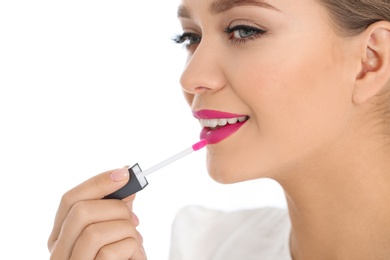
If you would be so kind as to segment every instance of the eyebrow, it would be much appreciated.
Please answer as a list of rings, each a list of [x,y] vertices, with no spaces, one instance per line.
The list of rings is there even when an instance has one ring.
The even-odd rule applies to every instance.
[[[191,15],[188,9],[185,7],[181,5],[181,6],[178,7],[177,16],[179,18],[191,18]]]
[[[211,4],[209,9],[212,14],[217,14],[228,11],[234,7],[238,6],[247,5],[255,5],[261,7],[263,7],[269,9],[277,10],[276,8],[265,1],[263,0],[216,0]]]
[[[253,5],[279,11],[279,10],[265,1],[263,0],[216,0],[210,4],[209,10],[213,15],[228,11],[234,7],[238,6],[249,5]],[[178,17],[181,18],[191,18],[191,15],[188,9],[187,9],[183,6],[179,6],[178,11]]]

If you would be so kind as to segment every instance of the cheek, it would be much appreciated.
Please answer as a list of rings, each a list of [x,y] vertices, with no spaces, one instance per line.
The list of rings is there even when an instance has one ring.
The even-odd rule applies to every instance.
[[[314,45],[312,49],[308,48],[304,51],[272,53],[270,50],[267,54],[243,57],[239,64],[246,64],[238,73],[229,73],[235,76],[232,85],[238,86],[235,91],[250,109],[254,127],[251,133],[252,142],[248,142],[248,149],[257,156],[258,161],[265,157],[267,162],[276,162],[280,164],[287,164],[296,162],[311,153],[331,143],[341,135],[346,123],[350,101],[350,94],[346,84],[346,79],[341,76],[342,63],[325,53],[332,53],[329,49],[324,48],[322,51]],[[264,161],[263,166],[268,164]]]

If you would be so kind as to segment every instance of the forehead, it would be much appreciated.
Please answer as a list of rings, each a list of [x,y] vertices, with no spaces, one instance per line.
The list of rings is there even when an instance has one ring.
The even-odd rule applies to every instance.
[[[278,14],[278,17],[282,17],[290,22],[302,21],[303,20],[307,23],[325,23],[330,26],[333,22],[330,22],[331,18],[325,6],[323,5],[322,0],[181,0],[181,3],[178,8],[177,14],[179,18],[199,18],[205,15],[213,17],[226,12],[237,7],[244,6],[248,7],[247,10],[266,10],[273,13]]]
[[[204,11],[205,7],[210,14],[218,14],[229,10],[237,6],[247,6],[251,5],[256,6],[277,10],[277,8],[270,3],[270,0],[266,1],[267,0],[183,0],[181,4],[178,9],[178,17],[190,17],[191,15],[189,8],[194,5],[198,6],[202,5]]]

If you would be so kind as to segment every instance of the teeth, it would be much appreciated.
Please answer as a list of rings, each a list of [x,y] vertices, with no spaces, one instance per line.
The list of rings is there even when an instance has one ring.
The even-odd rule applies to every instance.
[[[239,117],[238,120],[239,122],[243,122],[243,121],[247,120],[247,117],[243,116],[241,117]]]
[[[242,116],[242,117],[233,118],[223,119],[200,119],[200,123],[202,127],[207,127],[214,128],[218,126],[224,126],[227,124],[234,124],[238,122],[243,122],[247,120],[247,118],[246,116]]]
[[[213,128],[215,128],[218,124],[218,120],[214,120],[216,119],[212,120],[209,120],[209,126]]]
[[[218,122],[217,122],[219,126],[225,126],[227,124],[228,120],[226,119],[218,119]]]
[[[230,124],[234,124],[238,122],[238,118],[230,118],[226,121]]]

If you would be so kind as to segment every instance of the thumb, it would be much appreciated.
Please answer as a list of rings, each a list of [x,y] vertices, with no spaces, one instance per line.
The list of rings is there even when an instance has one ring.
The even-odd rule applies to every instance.
[[[128,167],[124,167],[115,170],[110,173],[109,174],[110,179],[114,182],[121,182],[128,179],[129,174]]]
[[[112,171],[105,172],[101,174],[97,175],[82,183],[72,190],[77,194],[77,200],[83,200],[100,199],[109,194],[121,188],[128,182],[129,178],[129,172],[127,167],[123,167]]]
[[[121,188],[128,182],[129,176],[128,168],[126,167],[114,170],[105,172],[95,176],[91,178],[80,184],[74,188],[65,193],[61,200],[61,202],[56,215],[52,232],[49,239],[49,244],[53,244],[58,237],[62,227],[64,221],[68,213],[75,203],[80,201],[100,199],[108,194]]]

